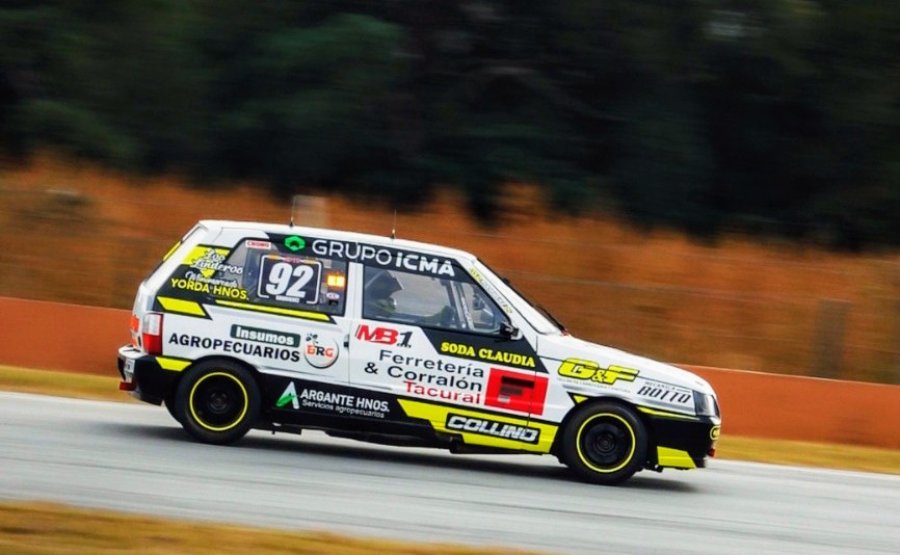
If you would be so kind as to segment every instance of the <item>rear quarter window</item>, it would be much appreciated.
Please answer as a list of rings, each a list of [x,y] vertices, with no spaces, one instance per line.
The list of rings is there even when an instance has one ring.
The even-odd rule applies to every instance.
[[[231,248],[215,245],[197,244],[180,246],[169,260],[181,260],[161,285],[159,295],[225,306],[245,304],[319,312],[331,315],[344,315],[346,302],[347,266],[346,261],[314,256],[305,256],[281,252],[273,242],[257,239],[244,239]]]
[[[264,305],[321,312],[332,315],[343,315],[345,310],[347,279],[347,262],[324,257],[300,255],[280,252],[270,242],[248,240],[234,254],[234,265],[240,264],[244,270],[241,283],[252,302]]]

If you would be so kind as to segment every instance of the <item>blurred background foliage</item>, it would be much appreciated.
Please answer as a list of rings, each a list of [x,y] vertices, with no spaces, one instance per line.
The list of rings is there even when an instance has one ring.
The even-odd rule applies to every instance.
[[[666,225],[709,238],[724,230],[784,236],[851,250],[900,246],[900,2],[879,0],[642,0],[318,1],[158,0],[6,1],[0,7],[0,150],[15,161],[46,147],[141,175],[180,172],[205,185],[234,178],[261,181],[283,196],[309,186],[408,205],[428,199],[436,186],[453,185],[466,193],[472,212],[487,223],[497,216],[498,194],[504,182],[537,182],[562,211],[601,205],[645,226]]]

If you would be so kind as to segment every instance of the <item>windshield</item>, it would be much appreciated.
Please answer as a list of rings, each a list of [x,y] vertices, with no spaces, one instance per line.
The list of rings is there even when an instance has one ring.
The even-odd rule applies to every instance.
[[[537,332],[547,334],[558,334],[565,331],[565,327],[545,309],[531,302],[526,296],[519,292],[483,262],[479,259],[475,263],[479,271],[490,276],[492,284],[498,289],[503,296],[514,301],[515,306],[522,314],[525,319],[534,327]]]

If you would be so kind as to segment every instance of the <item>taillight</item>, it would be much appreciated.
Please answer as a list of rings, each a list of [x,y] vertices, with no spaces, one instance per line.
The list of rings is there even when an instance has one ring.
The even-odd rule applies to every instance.
[[[138,348],[140,347],[139,341],[140,333],[140,321],[136,314],[132,313],[130,320],[131,344],[133,347]]]
[[[143,348],[146,353],[152,355],[162,355],[162,349],[163,321],[163,315],[156,313],[146,313],[143,318],[142,333],[141,333]]]

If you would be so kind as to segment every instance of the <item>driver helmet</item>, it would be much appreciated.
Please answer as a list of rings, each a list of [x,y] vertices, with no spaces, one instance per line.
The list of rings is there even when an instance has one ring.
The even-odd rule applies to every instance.
[[[366,302],[386,311],[392,312],[396,310],[396,300],[391,296],[396,292],[402,290],[403,286],[395,276],[386,270],[378,270],[366,284],[365,288]]]

